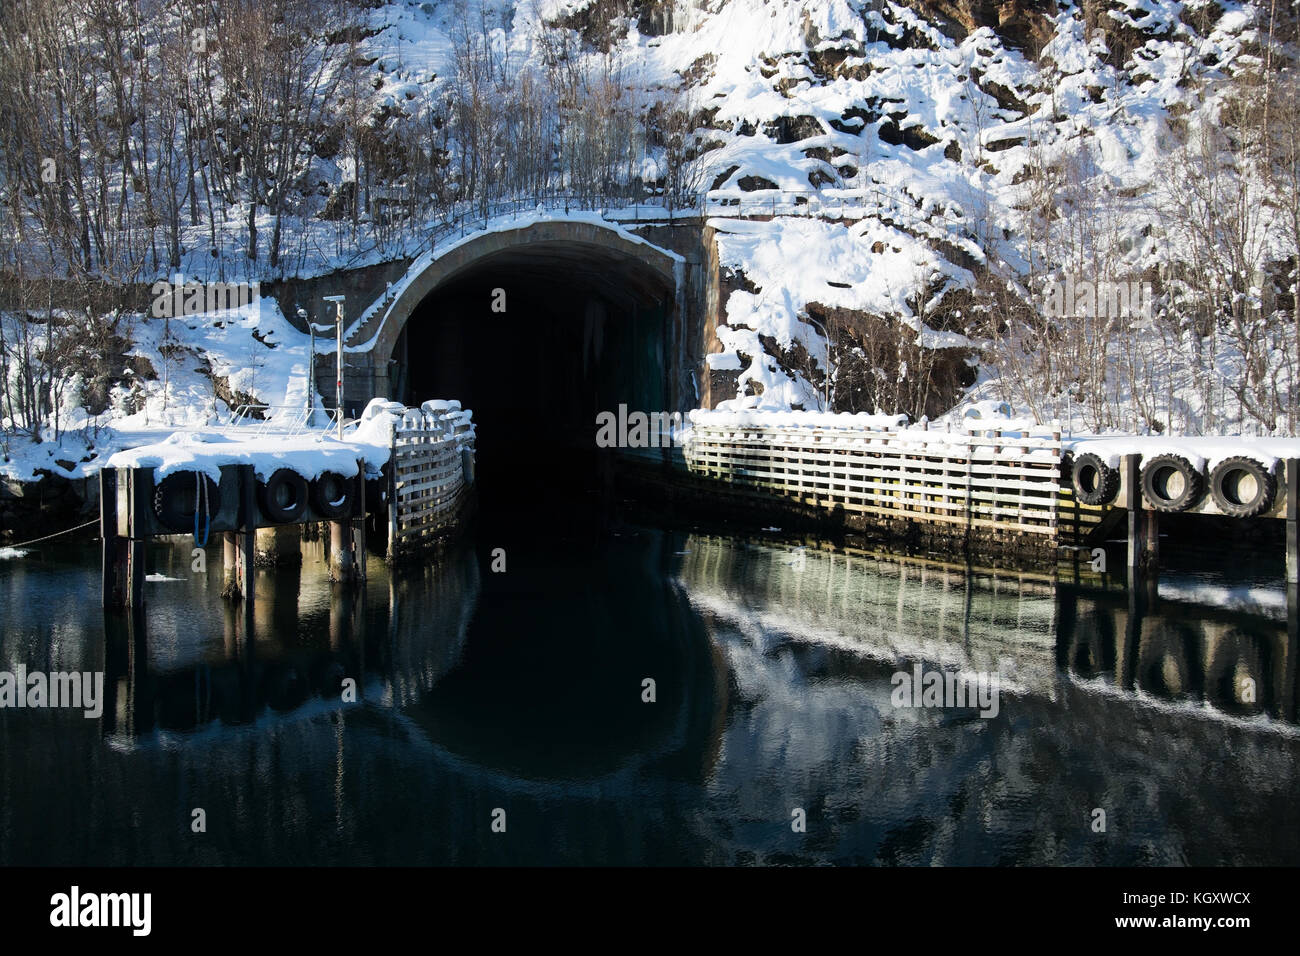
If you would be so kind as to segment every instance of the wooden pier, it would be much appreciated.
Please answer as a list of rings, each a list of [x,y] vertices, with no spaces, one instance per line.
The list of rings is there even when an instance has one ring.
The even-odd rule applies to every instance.
[[[865,425],[845,414],[843,425],[785,423],[780,415],[746,421],[744,416],[694,412],[683,454],[691,474],[719,483],[719,491],[750,493],[759,504],[762,500],[792,502],[836,518],[849,530],[882,529],[894,533],[905,528],[953,547],[1014,555],[1034,554],[1053,562],[1061,548],[1093,549],[1113,535],[1128,537],[1126,565],[1131,582],[1157,571],[1160,514],[1171,510],[1164,501],[1153,501],[1143,492],[1144,459],[1140,454],[1124,455],[1109,501],[1091,504],[1082,500],[1071,478],[1072,452],[1057,426],[1041,436],[978,421],[961,431]],[[1254,517],[1287,521],[1287,574],[1289,583],[1300,581],[1300,538],[1297,534],[1300,459],[1287,457],[1269,474],[1277,493]],[[1189,515],[1230,515],[1207,490],[1177,512]]]
[[[387,555],[391,562],[440,543],[460,522],[472,497],[474,462],[474,428],[469,414],[452,401],[404,410],[390,430],[389,457],[382,474],[368,481],[366,460],[354,460],[355,473],[349,477],[337,463],[326,469],[324,447],[320,472],[310,480],[287,467],[259,475],[254,464],[229,463],[216,466],[220,479],[213,480],[209,466],[175,470],[160,478],[153,467],[107,467],[100,471],[100,521],[103,552],[102,601],[105,608],[141,608],[144,602],[145,543],[156,536],[194,533],[196,550],[218,547],[226,574],[226,597],[243,599],[247,615],[252,615],[252,573],[256,563],[276,564],[297,554],[303,530],[328,525],[330,579],[345,585],[365,580],[367,519],[378,518],[377,527],[388,530]],[[340,444],[331,444],[329,461],[337,462]]]

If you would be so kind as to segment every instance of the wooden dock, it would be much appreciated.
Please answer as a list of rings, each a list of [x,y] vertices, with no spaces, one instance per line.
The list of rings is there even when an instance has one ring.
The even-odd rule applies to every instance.
[[[1160,507],[1147,500],[1142,490],[1143,456],[1127,455],[1120,464],[1116,495],[1103,505],[1082,502],[1070,477],[1071,456],[1058,426],[1039,436],[981,421],[959,431],[874,426],[855,421],[853,416],[830,416],[814,425],[783,421],[782,416],[743,416],[695,412],[683,449],[689,473],[761,499],[789,501],[838,517],[850,529],[905,527],[968,549],[977,544],[983,551],[1053,555],[1062,548],[1092,549],[1112,535],[1128,535],[1127,567],[1133,575],[1154,570],[1157,563]],[[1300,460],[1287,458],[1276,468],[1276,497],[1257,517],[1288,521],[1288,581],[1300,580],[1300,544],[1296,532]],[[1225,515],[1208,492],[1180,513],[1199,515]],[[833,417],[843,417],[843,425],[828,423]]]
[[[100,519],[103,554],[102,602],[105,608],[140,608],[144,603],[145,543],[156,536],[193,533],[197,554],[211,543],[219,547],[227,579],[226,596],[242,598],[250,615],[253,596],[251,571],[264,551],[269,564],[287,556],[276,553],[285,548],[297,559],[302,530],[328,525],[330,578],[346,584],[366,579],[366,527],[372,517],[378,533],[388,528],[387,557],[391,562],[439,544],[459,524],[471,499],[474,480],[474,429],[470,414],[453,402],[431,402],[418,409],[404,409],[390,429],[389,454],[380,479],[374,475],[373,447],[334,442],[306,455],[308,459],[320,458],[317,477],[310,479],[284,466],[260,475],[253,464],[204,462],[173,470],[162,479],[151,466],[104,468],[100,473]],[[360,457],[348,463],[355,473],[349,478],[338,454],[369,447],[371,480],[367,482],[367,462]],[[235,444],[215,445],[219,454],[244,455],[249,451]],[[296,467],[305,467],[301,446]]]
[[[686,461],[692,473],[872,519],[911,520],[962,532],[974,529],[1057,538],[1062,514],[1061,473],[1062,444],[1059,431],[1049,438],[1006,437],[997,429],[970,430],[962,434],[942,433],[949,440],[921,441],[922,435],[903,430],[695,423],[686,447]]]

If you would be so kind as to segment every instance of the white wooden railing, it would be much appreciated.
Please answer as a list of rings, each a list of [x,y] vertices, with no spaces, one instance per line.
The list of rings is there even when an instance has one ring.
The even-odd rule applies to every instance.
[[[461,409],[458,402],[431,401],[416,409],[408,409],[392,428],[390,465],[388,558],[395,560],[435,544],[454,528],[461,516],[464,504],[474,480],[474,448],[475,430],[470,411]]]
[[[798,424],[799,419],[696,411],[683,446],[689,471],[754,491],[788,497],[809,504],[875,519],[909,519],[925,523],[1056,536],[1062,494],[1060,433],[1037,434],[986,424],[950,432],[876,421],[861,415],[819,415],[815,424]]]

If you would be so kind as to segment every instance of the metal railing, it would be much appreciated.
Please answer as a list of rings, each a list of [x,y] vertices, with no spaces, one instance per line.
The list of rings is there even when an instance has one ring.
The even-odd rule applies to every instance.
[[[230,419],[223,428],[226,433],[254,438],[272,435],[287,437],[296,437],[306,434],[317,434],[318,440],[331,433],[338,421],[338,409],[311,409],[304,406],[272,405],[246,403],[236,407]],[[315,412],[321,412],[326,421],[317,425]],[[274,413],[268,417],[267,412]]]
[[[760,218],[780,216],[801,216],[832,219],[862,219],[874,214],[906,219],[912,224],[935,225],[973,239],[965,216],[941,206],[929,207],[912,196],[889,194],[875,185],[867,187],[826,189],[710,190],[696,195],[685,202],[669,202],[663,196],[593,195],[574,193],[551,193],[511,199],[455,203],[429,230],[410,254],[414,259],[437,246],[442,240],[456,235],[465,236],[484,228],[493,220],[536,210],[575,212],[597,212],[612,222],[654,222],[667,220],[717,217],[734,218]],[[357,253],[343,268],[372,251],[368,249]]]

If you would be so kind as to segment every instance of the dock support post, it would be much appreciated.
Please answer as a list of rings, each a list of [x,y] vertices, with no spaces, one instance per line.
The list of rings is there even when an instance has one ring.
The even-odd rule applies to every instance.
[[[145,538],[140,535],[149,533],[147,524],[142,517],[150,508],[153,488],[152,473],[149,469],[118,470],[105,468],[100,472],[101,544],[102,561],[101,596],[102,606],[106,609],[141,609],[144,605],[144,585],[147,572]]]
[[[102,561],[101,601],[104,608],[119,609],[138,609],[144,607],[144,586],[146,573],[145,540],[140,536],[139,518],[150,506],[152,487],[152,473],[145,469],[133,469],[119,472],[115,469],[102,469],[100,477]]]
[[[127,563],[127,590],[129,597],[129,607],[133,610],[142,608],[144,604],[144,585],[147,572],[145,565],[145,542],[141,539],[131,538],[126,541],[129,552]]]
[[[117,503],[117,469],[103,468],[99,474],[101,552],[102,556],[102,582],[101,593],[102,607],[106,609],[119,608],[124,605],[125,553],[118,532]]]
[[[237,534],[233,532],[222,532],[223,557],[223,597],[230,598],[234,597],[238,584],[238,551]]]
[[[330,521],[329,573],[331,582],[354,583],[365,580],[364,562],[365,522],[364,508],[365,488],[364,461],[358,460],[358,471],[355,481],[355,499],[362,514],[359,531],[355,515]]]
[[[387,504],[388,508],[387,521],[387,560],[390,565],[396,563],[399,555],[398,528],[398,506],[395,477],[396,459],[395,455],[390,461],[390,472],[387,484]]]
[[[1123,458],[1123,472],[1128,512],[1127,566],[1130,586],[1135,582],[1136,574],[1140,571],[1142,542],[1140,536],[1142,511],[1140,493],[1138,455],[1128,455]]]
[[[1141,578],[1158,575],[1158,519],[1155,513],[1143,508],[1140,483],[1140,455],[1129,455],[1124,457],[1123,466],[1127,499],[1128,515],[1127,565],[1129,586],[1134,589]]]
[[[1297,521],[1300,517],[1300,463],[1300,459],[1293,459],[1286,460],[1286,562],[1287,584],[1292,585],[1300,584],[1300,539],[1297,534]]]
[[[352,548],[352,524],[350,519],[330,521],[330,580],[336,582],[350,582],[354,576],[354,564]]]
[[[398,527],[397,476],[398,460],[397,431],[394,425],[390,430],[390,456],[386,467],[385,496],[387,507],[387,529],[386,558],[389,565],[395,564],[398,556]]]
[[[1145,554],[1143,559],[1149,576],[1154,580],[1158,574],[1159,562],[1159,513],[1154,511],[1143,511],[1144,537]]]
[[[255,630],[255,598],[254,577],[255,571],[257,514],[255,498],[256,479],[254,465],[242,465],[238,467],[240,497],[239,524],[240,530],[236,536],[236,569],[235,582],[242,600],[244,639],[250,646],[254,638]]]
[[[1297,715],[1298,694],[1297,689],[1297,674],[1298,666],[1297,657],[1300,652],[1300,590],[1295,583],[1289,583],[1287,589],[1287,640],[1280,697],[1281,710],[1280,717],[1290,722],[1294,722]]]
[[[359,582],[364,583],[367,577],[366,566],[366,531],[367,513],[366,509],[365,464],[364,460],[357,460],[358,470],[356,481],[356,492],[360,516],[355,525],[354,542],[355,546],[354,557],[354,565],[355,577]]]

